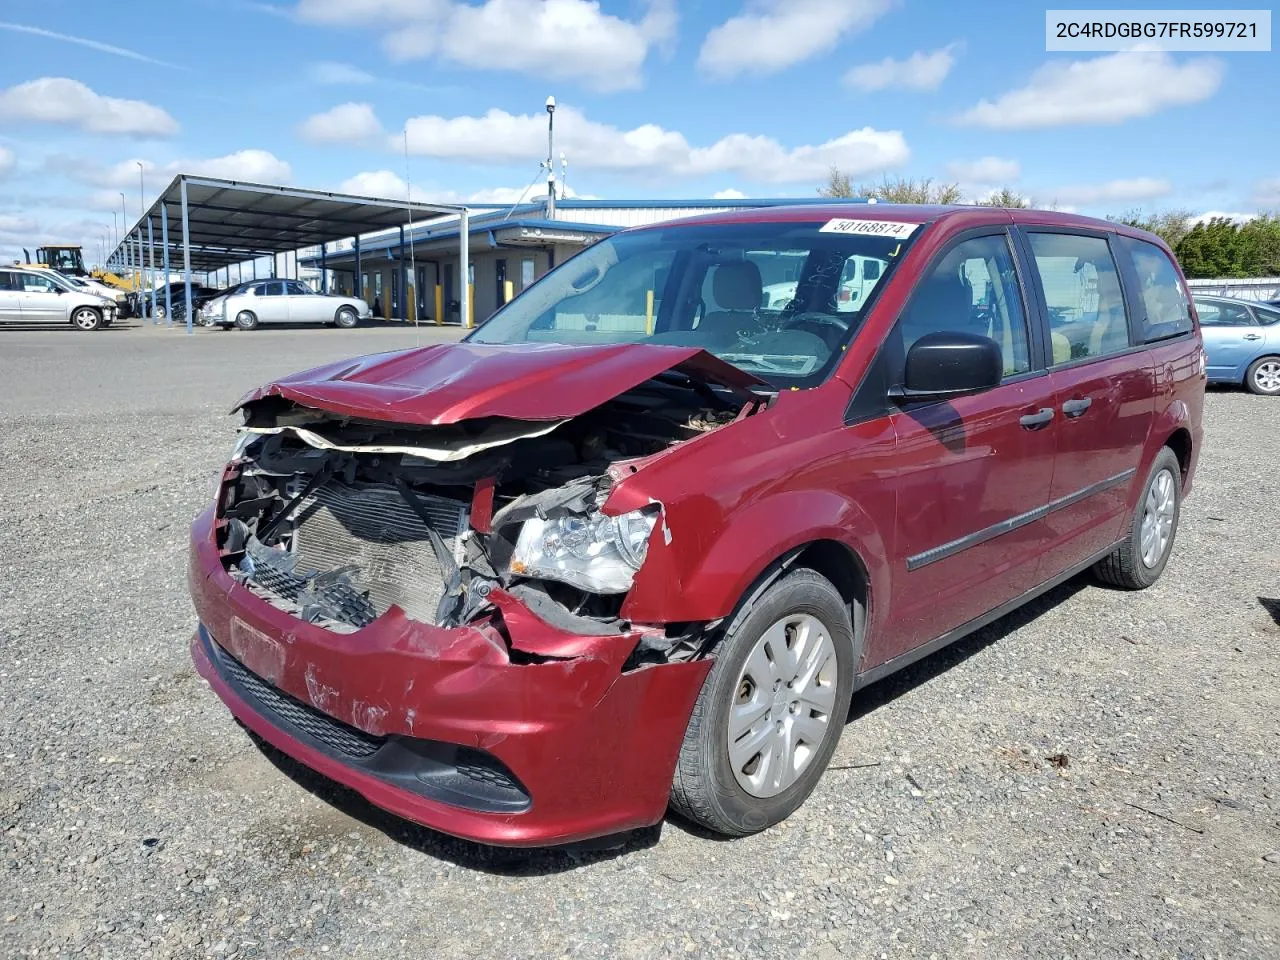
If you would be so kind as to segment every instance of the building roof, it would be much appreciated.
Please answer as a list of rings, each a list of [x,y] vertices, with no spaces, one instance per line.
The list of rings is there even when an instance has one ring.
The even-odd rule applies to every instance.
[[[114,265],[122,265],[129,254],[124,245],[141,237],[144,263],[149,264],[153,248],[157,267],[164,261],[161,222],[167,218],[170,269],[179,269],[183,266],[182,198],[185,191],[192,270],[205,271],[269,255],[288,252],[349,237],[458,213],[462,208],[456,205],[412,203],[407,201],[190,176],[178,175],[127,233],[108,259]]]

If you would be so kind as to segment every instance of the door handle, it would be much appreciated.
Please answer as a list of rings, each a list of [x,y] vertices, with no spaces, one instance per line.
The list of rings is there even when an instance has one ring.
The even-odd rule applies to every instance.
[[[1249,341],[1256,341],[1262,339],[1261,335],[1251,333],[1243,336],[1243,339]]]
[[[1019,420],[1022,427],[1029,429],[1036,429],[1050,423],[1054,417],[1055,413],[1053,409],[1048,407],[1039,409],[1036,413],[1021,416]]]
[[[1092,398],[1081,398],[1066,401],[1062,405],[1062,411],[1067,418],[1077,418],[1085,413],[1092,403]]]

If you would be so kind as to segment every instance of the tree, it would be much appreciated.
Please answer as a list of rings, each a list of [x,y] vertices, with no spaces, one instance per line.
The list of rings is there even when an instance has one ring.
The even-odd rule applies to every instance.
[[[924,204],[954,204],[962,201],[962,195],[958,185],[954,183],[935,184],[932,178],[915,179],[886,177],[878,184],[864,184],[854,185],[847,174],[834,167],[829,172],[827,181],[818,191],[820,196],[845,199],[854,198],[874,199],[881,202]]]
[[[1009,208],[1027,208],[1031,206],[1030,200],[1017,193],[1008,187],[1004,187],[997,191],[992,193],[985,198],[974,201],[975,205]]]
[[[833,165],[829,172],[827,182],[816,191],[821,196],[840,199],[850,199],[857,196],[849,176]]]
[[[1148,213],[1140,208],[1133,208],[1118,216],[1109,216],[1108,219],[1144,230],[1161,237],[1172,250],[1176,250],[1180,242],[1190,232],[1194,215],[1191,210],[1179,209]]]

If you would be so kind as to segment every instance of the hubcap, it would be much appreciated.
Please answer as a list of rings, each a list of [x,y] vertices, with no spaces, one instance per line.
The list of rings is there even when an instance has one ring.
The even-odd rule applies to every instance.
[[[1157,566],[1167,550],[1172,534],[1176,505],[1175,478],[1168,468],[1161,470],[1153,479],[1147,491],[1140,531],[1140,544],[1143,563],[1148,569]]]
[[[728,755],[737,783],[750,795],[762,798],[774,797],[794,784],[811,762],[832,728],[838,672],[834,645],[822,623],[808,614],[793,614],[774,623],[757,641],[738,676],[728,722]]]
[[[83,310],[75,313],[75,322],[78,327],[85,328],[91,327],[96,323],[97,317],[91,311]]]
[[[1280,361],[1267,361],[1257,367],[1254,373],[1254,380],[1259,389],[1268,392],[1280,391]]]

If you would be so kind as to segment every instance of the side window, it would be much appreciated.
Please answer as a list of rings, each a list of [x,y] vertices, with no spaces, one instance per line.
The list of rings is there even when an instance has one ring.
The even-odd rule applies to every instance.
[[[309,295],[313,293],[312,289],[304,283],[296,280],[286,281],[286,292],[290,295]]]
[[[262,285],[258,289],[258,296],[281,296],[285,293],[283,281],[273,281]]]
[[[1118,274],[1107,240],[1096,237],[1064,234],[1033,232],[1028,234],[1048,312],[1051,338],[1052,365],[1057,365],[1079,359],[1105,356],[1123,351],[1130,346],[1126,311]]]
[[[944,331],[958,331],[988,336],[1002,348],[1005,376],[1028,372],[1031,367],[1027,322],[1013,258],[1005,234],[969,239],[950,250],[916,289],[899,323],[904,354],[923,335]]]
[[[6,271],[0,271],[0,291],[12,291],[19,290],[20,286],[14,280],[15,275]]]
[[[1144,342],[1150,342],[1190,332],[1192,328],[1190,306],[1176,270],[1162,249],[1144,241],[1124,237],[1119,240],[1130,253],[1145,308],[1143,323]]]
[[[1202,325],[1209,326],[1253,326],[1253,320],[1245,306],[1221,301],[1197,301],[1197,309]]]

